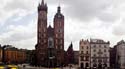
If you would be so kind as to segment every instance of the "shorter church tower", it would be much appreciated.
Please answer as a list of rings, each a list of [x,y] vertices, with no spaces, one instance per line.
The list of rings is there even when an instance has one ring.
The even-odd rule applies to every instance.
[[[57,60],[57,64],[62,65],[64,62],[64,17],[62,13],[61,12],[61,8],[60,5],[57,9],[57,13],[55,14],[54,21],[54,39],[56,40],[54,40],[56,51],[56,57],[58,57]]]

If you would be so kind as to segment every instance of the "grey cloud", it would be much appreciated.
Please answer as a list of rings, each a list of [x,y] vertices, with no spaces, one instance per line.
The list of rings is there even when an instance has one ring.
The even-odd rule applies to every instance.
[[[110,13],[106,12],[108,13],[103,13],[103,12],[108,10],[106,9],[110,7],[113,6],[112,1],[112,0],[68,0],[63,2],[66,4],[67,4],[67,6],[65,10],[66,10],[66,14],[70,16],[71,17],[75,17],[73,18],[78,19],[84,21],[82,20],[88,21],[96,17],[103,21],[114,21],[116,17],[114,16],[115,14]]]
[[[119,27],[116,27],[118,28],[114,28],[113,33],[113,34],[117,36],[121,36],[125,35],[125,28],[121,27],[123,28]]]
[[[35,0],[37,1],[29,0],[14,0],[10,1],[7,3],[6,4],[4,7],[5,10],[7,11],[11,11],[18,10],[18,9],[30,11],[34,6],[36,2],[37,3],[39,1]]]
[[[117,36],[124,36],[125,34],[125,25],[123,21],[122,23],[114,27],[113,26],[113,30],[112,33]]]

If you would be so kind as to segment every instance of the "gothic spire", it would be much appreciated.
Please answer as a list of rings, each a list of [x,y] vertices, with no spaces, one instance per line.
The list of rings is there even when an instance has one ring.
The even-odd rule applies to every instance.
[[[61,13],[61,7],[59,5],[57,11],[59,13]]]
[[[42,0],[42,3],[40,4],[44,4],[44,0]]]

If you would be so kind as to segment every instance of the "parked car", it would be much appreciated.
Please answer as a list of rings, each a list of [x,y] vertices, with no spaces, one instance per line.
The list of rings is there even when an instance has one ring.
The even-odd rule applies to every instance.
[[[20,68],[16,65],[7,65],[7,68],[10,69],[18,69]]]
[[[0,63],[0,69],[7,69],[7,65],[6,65],[2,63]]]

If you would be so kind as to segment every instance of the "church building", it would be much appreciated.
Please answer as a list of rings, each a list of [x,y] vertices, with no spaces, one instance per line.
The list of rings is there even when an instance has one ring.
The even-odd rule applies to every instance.
[[[40,66],[47,66],[45,67],[50,66],[48,67],[62,66],[64,63],[64,16],[61,12],[61,7],[59,6],[57,7],[57,11],[54,17],[53,22],[53,26],[54,24],[53,28],[50,24],[48,27],[47,23],[48,25],[47,19],[48,7],[46,3],[45,4],[44,0],[41,0],[43,1],[39,4],[38,9],[38,16],[37,31],[37,43],[35,47],[36,51],[35,49],[36,53],[36,64]]]

